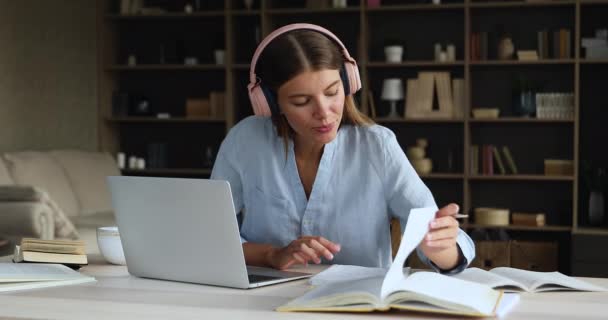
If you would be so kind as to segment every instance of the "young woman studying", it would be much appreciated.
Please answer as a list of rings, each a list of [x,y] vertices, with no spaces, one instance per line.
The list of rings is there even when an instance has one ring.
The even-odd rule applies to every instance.
[[[241,213],[241,235],[247,264],[285,269],[295,264],[318,263],[334,263],[387,268],[391,262],[389,222],[392,217],[400,218],[402,227],[406,225],[410,208],[437,206],[431,193],[411,166],[392,131],[375,123],[357,110],[352,96],[361,86],[356,63],[339,39],[328,30],[312,24],[292,24],[278,29],[266,37],[257,48],[251,62],[249,96],[256,116],[247,117],[232,128],[220,147],[211,178],[230,181],[236,211]],[[454,216],[460,208],[455,204],[450,204],[438,210],[427,234],[417,250],[421,259],[439,272],[447,273],[460,272],[474,257],[474,243],[461,229]]]

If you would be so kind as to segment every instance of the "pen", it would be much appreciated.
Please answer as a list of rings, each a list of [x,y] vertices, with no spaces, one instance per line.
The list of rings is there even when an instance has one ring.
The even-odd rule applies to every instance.
[[[468,218],[468,214],[461,214],[460,213],[452,215],[453,217],[457,219],[462,218]]]

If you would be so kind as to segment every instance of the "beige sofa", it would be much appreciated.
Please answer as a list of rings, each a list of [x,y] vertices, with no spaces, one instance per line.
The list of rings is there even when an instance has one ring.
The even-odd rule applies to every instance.
[[[98,252],[95,233],[97,227],[115,225],[106,177],[121,174],[110,154],[73,150],[54,150],[46,152],[30,151],[6,153],[0,155],[0,237],[18,242],[21,237],[34,237],[47,239],[62,238],[78,238],[86,241],[88,254]]]

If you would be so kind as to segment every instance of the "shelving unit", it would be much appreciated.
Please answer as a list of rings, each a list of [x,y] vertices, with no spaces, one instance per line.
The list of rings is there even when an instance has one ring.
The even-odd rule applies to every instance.
[[[240,120],[252,114],[246,91],[250,59],[259,40],[275,28],[293,22],[317,23],[333,31],[345,44],[360,66],[364,90],[372,90],[378,123],[393,130],[404,150],[422,136],[429,140],[428,154],[434,161],[433,173],[420,176],[433,192],[439,206],[455,201],[462,205],[462,212],[471,213],[478,206],[501,206],[524,212],[545,212],[550,226],[541,228],[509,226],[502,230],[532,236],[538,232],[549,240],[570,241],[562,234],[608,236],[608,222],[592,228],[586,218],[588,190],[583,186],[579,167],[584,159],[608,164],[606,152],[593,141],[606,141],[608,134],[601,119],[608,119],[607,108],[602,104],[608,59],[587,60],[583,56],[580,39],[591,35],[594,29],[607,26],[608,1],[592,0],[501,1],[445,0],[445,4],[435,5],[413,1],[383,0],[380,7],[368,7],[365,0],[349,0],[347,8],[306,8],[306,1],[255,0],[252,9],[245,9],[242,0],[206,1],[208,8],[188,14],[182,12],[184,1],[171,2],[170,12],[156,15],[119,15],[117,1],[98,0],[99,49],[99,149],[113,153],[120,151],[145,157],[147,144],[163,140],[169,145],[169,168],[153,168],[142,171],[126,170],[123,174],[186,176],[208,176],[211,170],[201,162],[203,150],[210,147],[216,152],[226,132]],[[465,81],[466,103],[463,119],[391,119],[383,117],[389,112],[388,104],[379,99],[383,79],[390,77],[413,78],[420,71],[446,71]],[[542,29],[570,28],[573,57],[532,61],[498,60],[491,52],[488,60],[471,60],[471,32],[492,31],[498,23],[511,33],[517,48],[536,49],[536,32]],[[542,85],[541,91],[573,92],[575,97],[575,114],[573,119],[542,119],[517,117],[512,110],[512,78],[523,73]],[[519,169],[519,175],[478,175],[470,170],[472,144],[509,145]],[[133,91],[144,94],[158,111],[171,113],[171,119],[158,119],[151,115],[144,117],[118,116],[112,115],[112,93],[116,91]],[[184,118],[185,98],[206,96],[210,91],[225,91],[225,118],[207,119]],[[548,176],[543,175],[542,160],[547,158],[570,159],[574,161],[574,175]],[[388,38],[405,42],[405,57],[402,63],[384,63],[383,47]],[[436,62],[433,58],[433,43],[456,44],[456,62]],[[469,116],[472,107],[499,107],[502,116],[497,119],[474,119]],[[193,67],[181,64],[179,52],[169,52],[169,47],[178,45],[186,55],[195,55],[200,62]],[[364,91],[355,96],[361,109],[369,114],[372,102]],[[224,65],[213,64],[214,49],[225,49]],[[136,51],[139,64],[128,67],[126,56]],[[471,219],[463,225],[468,229],[497,229],[478,225]],[[570,246],[560,243],[560,256],[570,256]],[[158,46],[165,45],[165,62],[160,64]],[[560,259],[560,271],[570,272],[571,266]]]

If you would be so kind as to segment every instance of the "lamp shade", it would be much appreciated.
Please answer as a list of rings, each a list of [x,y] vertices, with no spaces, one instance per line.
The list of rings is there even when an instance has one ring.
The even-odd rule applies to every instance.
[[[400,100],[404,98],[404,92],[402,80],[398,78],[388,78],[383,81],[383,84],[381,98],[383,100],[395,101]]]

